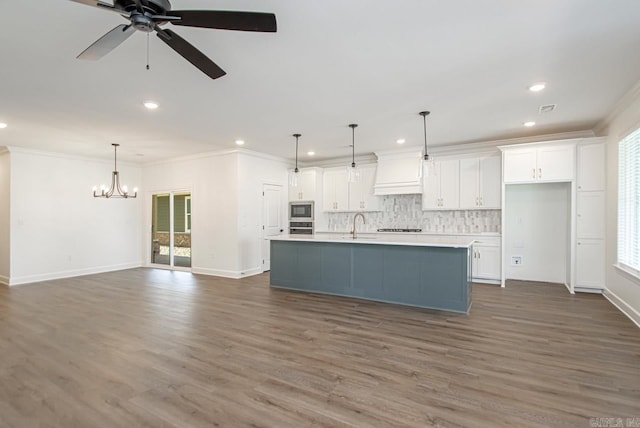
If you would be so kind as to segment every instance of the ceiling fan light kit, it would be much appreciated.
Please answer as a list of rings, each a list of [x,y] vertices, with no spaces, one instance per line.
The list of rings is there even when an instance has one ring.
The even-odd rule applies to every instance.
[[[137,30],[147,33],[155,32],[160,39],[180,55],[213,80],[223,76],[227,73],[200,51],[172,30],[160,28],[168,23],[179,26],[255,32],[277,32],[276,16],[271,13],[239,11],[187,10],[171,10],[171,3],[167,0],[115,0],[113,5],[99,0],[70,0],[79,3],[118,13],[130,23],[118,25],[95,42],[79,55],[77,59],[92,60],[98,60],[110,52],[122,43]]]

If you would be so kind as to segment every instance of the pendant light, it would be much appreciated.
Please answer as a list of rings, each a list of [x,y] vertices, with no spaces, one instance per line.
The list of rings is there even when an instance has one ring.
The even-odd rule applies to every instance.
[[[299,174],[298,163],[298,153],[299,137],[302,135],[298,133],[292,135],[296,138],[295,166],[294,170],[290,171],[289,178],[289,185],[292,187],[297,187],[298,185],[298,178]]]
[[[423,111],[418,114],[423,117],[424,135],[424,152],[423,159],[420,171],[421,176],[423,174],[426,176],[430,174],[433,175],[434,171],[435,164],[432,157],[428,154],[427,139],[427,134],[426,117],[431,113],[428,111]]]
[[[136,188],[133,189],[133,195],[129,194],[127,186],[120,186],[119,173],[117,169],[117,147],[120,145],[113,143],[114,149],[114,169],[112,173],[111,184],[110,189],[103,185],[100,188],[100,193],[98,193],[98,186],[93,186],[93,197],[112,198],[136,198],[138,189]]]
[[[355,128],[359,125],[355,124],[350,124],[348,125],[352,130],[352,161],[351,165],[347,169],[347,176],[348,182],[357,182],[360,178],[360,172],[356,165],[355,160]]]

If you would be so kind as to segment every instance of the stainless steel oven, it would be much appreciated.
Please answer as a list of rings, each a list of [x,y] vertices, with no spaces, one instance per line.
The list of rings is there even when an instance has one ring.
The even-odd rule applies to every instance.
[[[289,226],[289,234],[294,235],[312,235],[314,232],[313,222],[309,221],[310,222],[304,221],[290,221]]]
[[[307,201],[305,202],[289,202],[289,221],[299,221],[314,222],[314,201]]]

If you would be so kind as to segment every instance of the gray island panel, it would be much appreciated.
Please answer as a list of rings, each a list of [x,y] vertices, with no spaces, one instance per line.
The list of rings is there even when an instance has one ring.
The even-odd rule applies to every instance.
[[[457,312],[468,312],[471,304],[470,252],[468,247],[451,247],[396,245],[368,245],[360,243],[342,242],[337,243],[294,240],[271,240],[271,271],[270,282],[272,287],[337,295]]]

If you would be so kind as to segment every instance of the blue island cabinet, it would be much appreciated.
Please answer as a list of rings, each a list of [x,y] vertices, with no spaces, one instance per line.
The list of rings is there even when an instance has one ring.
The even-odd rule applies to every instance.
[[[270,281],[271,287],[351,297],[440,310],[468,313],[471,305],[471,260],[469,247],[371,244],[367,243],[339,242],[318,242],[298,240],[271,240],[271,266]]]

